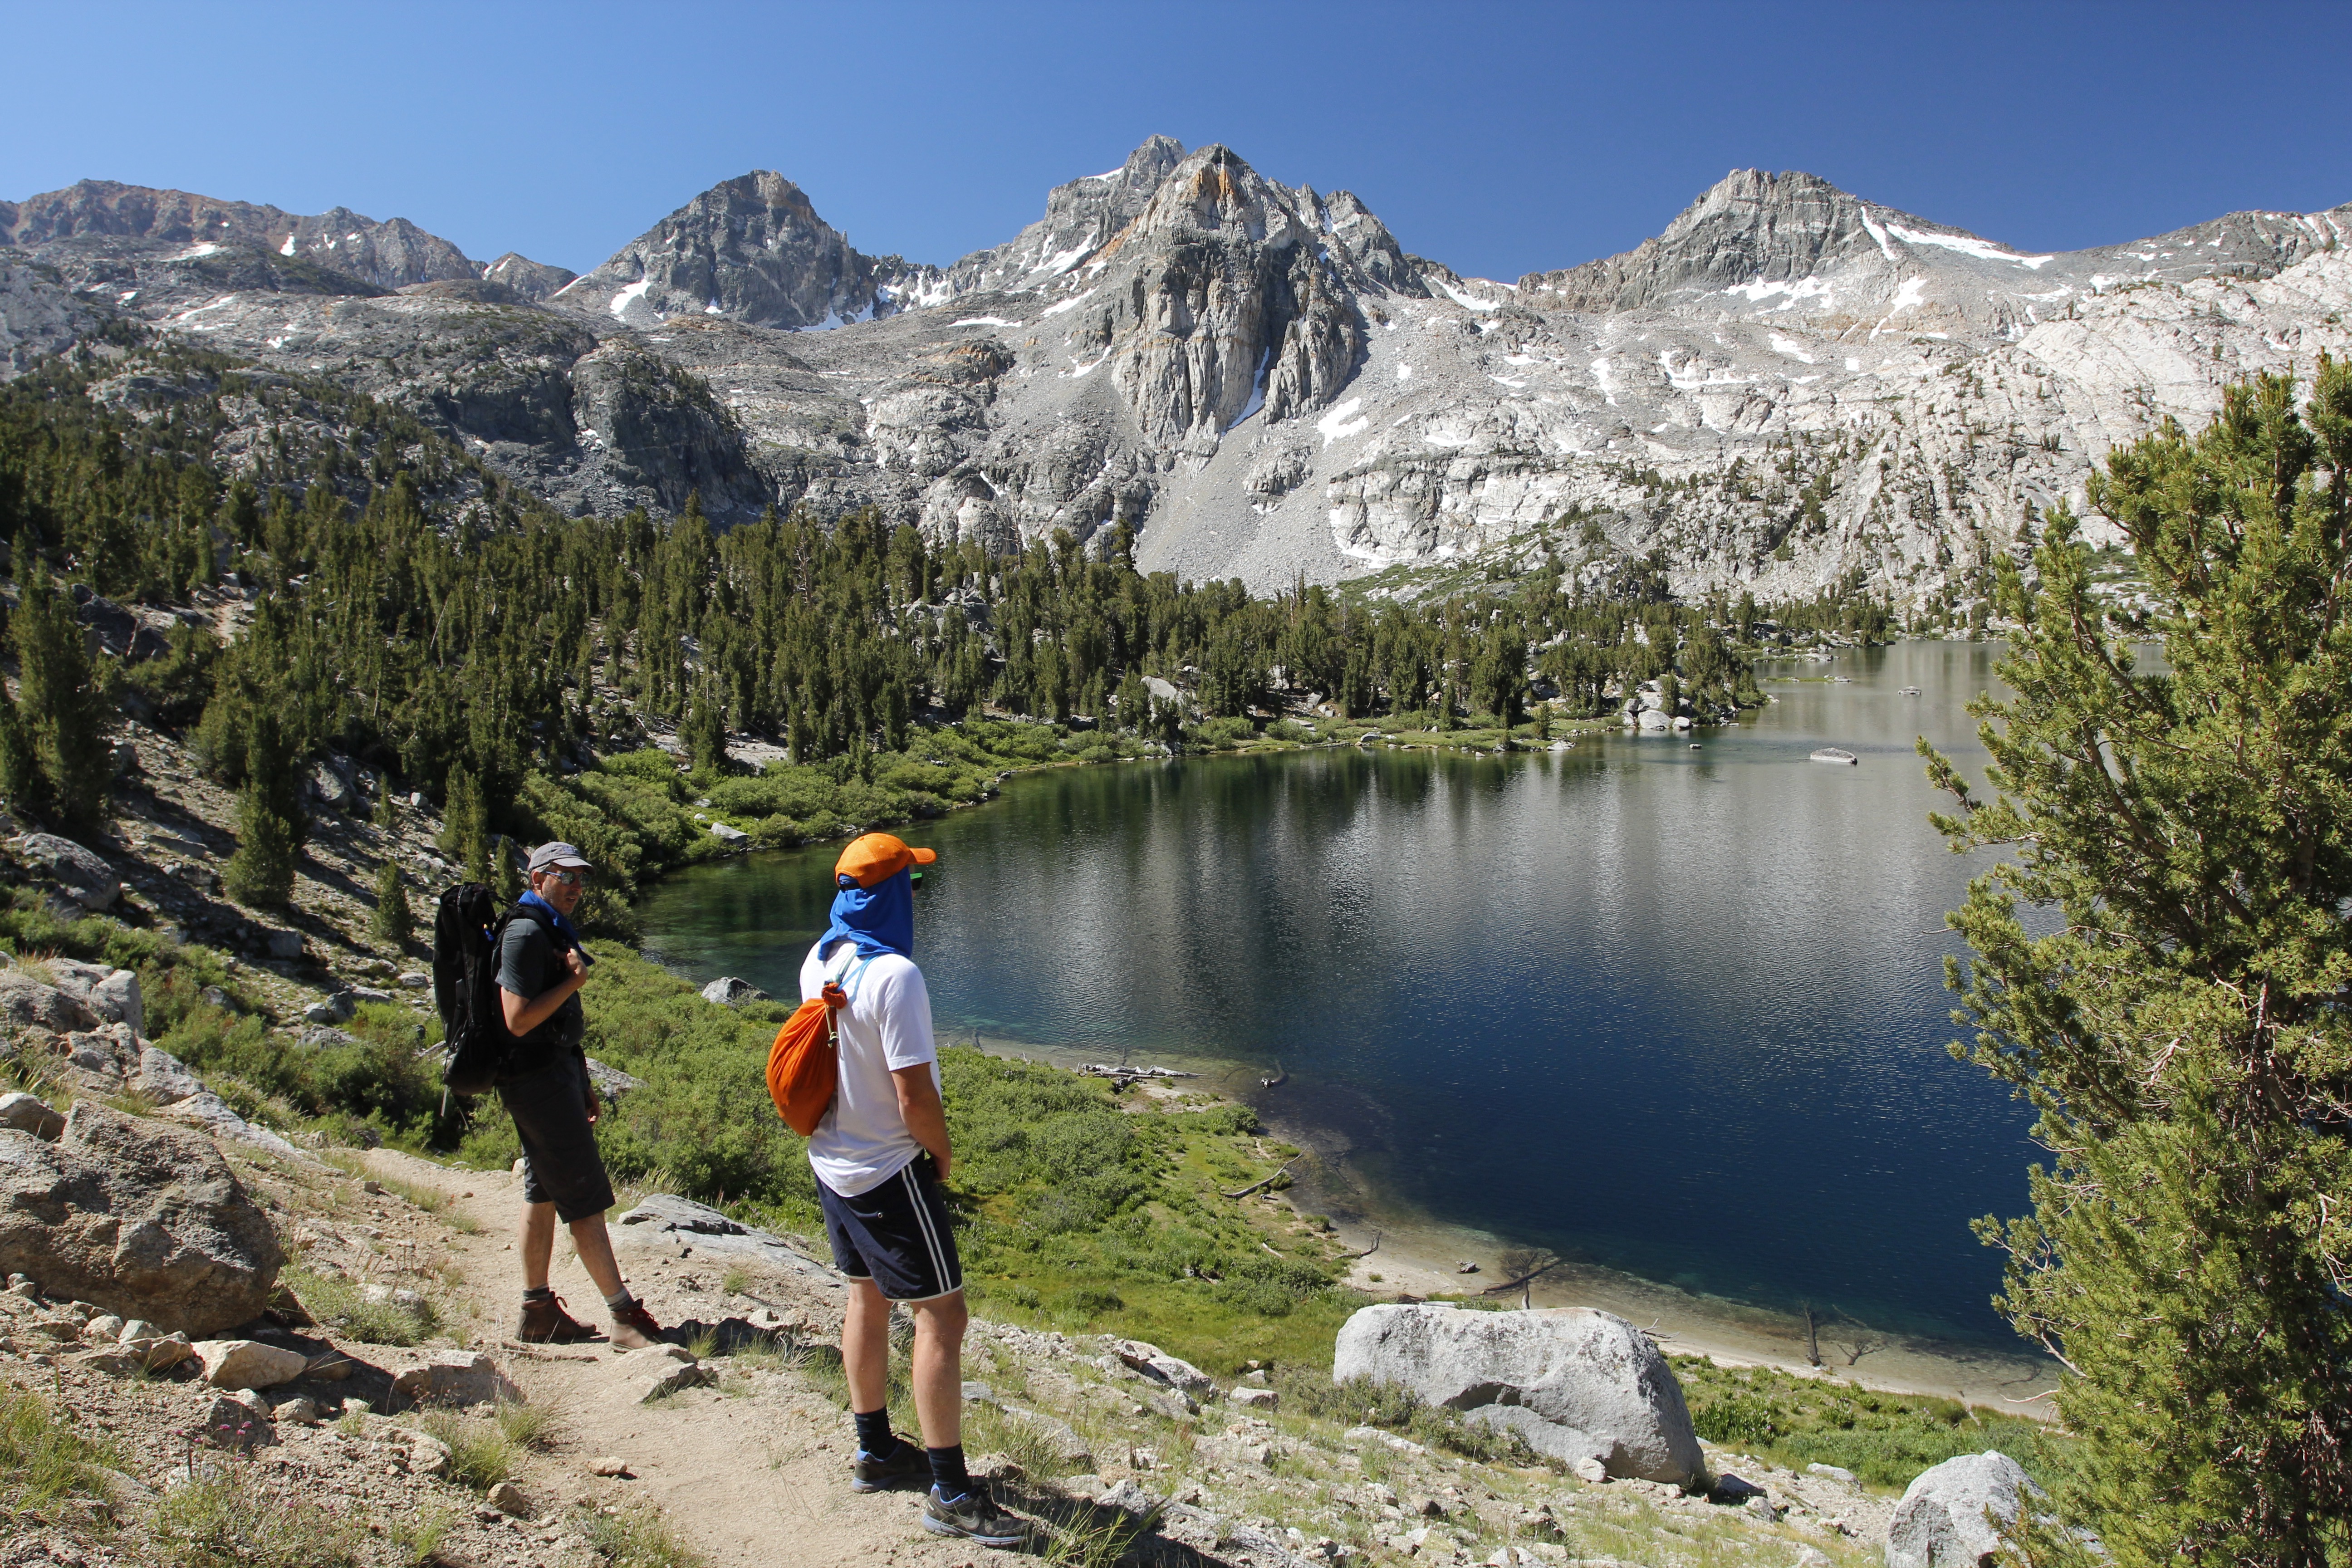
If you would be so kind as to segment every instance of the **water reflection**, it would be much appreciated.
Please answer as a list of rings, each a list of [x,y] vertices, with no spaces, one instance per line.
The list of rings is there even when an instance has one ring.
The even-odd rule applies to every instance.
[[[1011,781],[1003,802],[930,825],[944,858],[919,909],[919,952],[942,1024],[1043,1043],[1285,1063],[1284,1110],[1322,1124],[1383,1202],[1690,1288],[1776,1306],[1804,1298],[1922,1332],[2006,1337],[1986,1303],[1999,1270],[1966,1231],[1971,1216],[2021,1206],[2027,1116],[1975,1069],[1949,1061],[1942,911],[1956,905],[1971,864],[1949,856],[1924,821],[1936,804],[1910,745],[1923,731],[1968,766],[1981,761],[1963,704],[1991,679],[1990,647],[1916,644],[1762,671],[1779,702],[1747,724],[1699,738],[1591,739],[1566,753],[1465,760],[1357,750],[1055,772]],[[727,972],[787,994],[806,943],[823,925],[830,847],[703,868],[657,889],[642,910],[650,949],[698,979]],[[1825,742],[1860,753],[1851,769],[1807,761]]]

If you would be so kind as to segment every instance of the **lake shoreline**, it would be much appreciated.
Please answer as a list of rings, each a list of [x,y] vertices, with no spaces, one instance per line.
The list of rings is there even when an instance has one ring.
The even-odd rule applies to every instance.
[[[2015,1350],[1869,1329],[1841,1321],[1818,1327],[1821,1367],[1808,1363],[1801,1319],[1731,1299],[1705,1295],[1597,1266],[1567,1263],[1533,1285],[1532,1306],[1594,1308],[1643,1327],[1668,1354],[1700,1355],[1721,1366],[1766,1368],[1878,1393],[1951,1398],[2021,1417],[2054,1422],[2058,1365],[2021,1343]],[[1275,1138],[1303,1150],[1289,1188],[1276,1200],[1304,1213],[1324,1213],[1348,1251],[1360,1253],[1341,1281],[1345,1287],[1376,1299],[1476,1300],[1496,1282],[1496,1255],[1509,1238],[1404,1213],[1349,1163],[1326,1130],[1269,1101],[1264,1067],[1185,1053],[1155,1052],[1123,1061],[1126,1053],[1102,1047],[1056,1047],[1010,1039],[967,1027],[941,1033],[940,1041],[1074,1071],[1091,1064],[1160,1067],[1196,1076],[1160,1081],[1166,1091],[1192,1092],[1252,1107]],[[1464,1260],[1480,1264],[1475,1275],[1457,1271]]]

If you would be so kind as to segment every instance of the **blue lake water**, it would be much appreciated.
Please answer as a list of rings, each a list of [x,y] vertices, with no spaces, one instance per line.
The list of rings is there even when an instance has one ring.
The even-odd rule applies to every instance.
[[[1760,670],[1779,701],[1738,726],[1688,737],[1587,737],[1572,752],[1469,760],[1355,749],[1054,771],[1008,781],[1002,799],[908,833],[943,857],[919,899],[918,948],[941,1028],[1098,1057],[1166,1055],[1287,1068],[1287,1083],[1261,1091],[1254,1070],[1226,1079],[1331,1158],[1325,1201],[1533,1243],[1638,1278],[1779,1310],[1808,1300],[1887,1330],[2015,1347],[1990,1304],[1999,1260],[1969,1234],[1973,1216],[2022,1208],[2030,1114],[1978,1069],[1954,1061],[1942,957],[1960,950],[1941,920],[1982,863],[1951,856],[1925,821],[1937,804],[1911,746],[1923,731],[1974,773],[1983,761],[1963,704],[1991,683],[1991,647],[1920,642]],[[640,906],[648,952],[698,980],[732,973],[784,996],[824,918],[834,845],[700,868],[656,887]],[[1858,767],[1809,762],[1822,743],[1858,752]]]

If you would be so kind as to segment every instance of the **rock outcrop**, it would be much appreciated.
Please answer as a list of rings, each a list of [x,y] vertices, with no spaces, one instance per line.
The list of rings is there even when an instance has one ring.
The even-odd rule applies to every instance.
[[[429,421],[562,511],[680,510],[690,495],[721,525],[797,505],[825,520],[867,507],[940,539],[1012,550],[1065,531],[1097,548],[1125,528],[1140,568],[1269,589],[1399,565],[1446,567],[1480,555],[1559,568],[1594,594],[1621,594],[1656,555],[1675,593],[1804,597],[1854,580],[1901,606],[1964,614],[2031,514],[2083,498],[2089,466],[2169,417],[2201,424],[2230,381],[2352,353],[2352,205],[2306,214],[2245,212],[2126,245],[2034,254],[1851,194],[1807,174],[1735,170],[1633,251],[1507,282],[1469,278],[1407,251],[1360,200],[1268,179],[1229,149],[1150,138],[1118,169],[1063,183],[1018,237],[940,268],[859,253],[783,174],[759,171],[714,185],[582,279],[509,255],[480,267],[410,226],[93,183],[0,209],[0,231],[31,258],[0,268],[0,374],[15,374],[121,315],[287,374],[320,374]],[[130,373],[93,395],[136,401],[152,380]],[[2091,543],[2120,536],[2094,518]]]
[[[597,311],[631,326],[651,326],[671,316],[709,314],[770,328],[814,329],[869,318],[875,313],[877,261],[857,252],[842,234],[824,222],[798,186],[779,174],[762,169],[720,183],[674,212],[598,268],[551,294],[564,308]]]
[[[1991,1568],[2000,1546],[2000,1529],[2016,1521],[2028,1497],[2041,1497],[2042,1490],[2017,1462],[1996,1450],[1948,1459],[1918,1475],[1906,1489],[1890,1522],[1885,1559],[1887,1568]]]
[[[1429,1404],[1448,1406],[1520,1432],[1538,1452],[1567,1459],[1597,1458],[1609,1474],[1682,1486],[1699,1475],[1704,1459],[1681,1390],[1664,1357],[1639,1330],[1614,1315],[1584,1308],[1492,1313],[1436,1305],[1379,1305],[1360,1310],[1343,1326],[1335,1343],[1334,1381],[1361,1376],[1410,1390]]]
[[[82,909],[95,912],[110,908],[121,892],[121,883],[106,859],[72,840],[46,833],[28,833],[11,845],[18,858],[50,879]]]
[[[84,1300],[124,1318],[146,1320],[164,1331],[208,1336],[250,1320],[263,1309],[285,1257],[272,1226],[210,1142],[195,1133],[131,1116],[87,1100],[77,1104],[55,1143],[26,1131],[0,1129],[0,1270],[24,1272],[52,1297]]]

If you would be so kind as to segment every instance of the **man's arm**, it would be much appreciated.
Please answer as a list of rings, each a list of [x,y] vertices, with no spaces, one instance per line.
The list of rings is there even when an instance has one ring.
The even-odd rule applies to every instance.
[[[939,1179],[946,1180],[952,1162],[942,1102],[930,1063],[921,1063],[892,1070],[899,1111],[910,1133],[935,1159]]]
[[[500,1000],[507,1026],[512,1035],[524,1036],[543,1024],[585,984],[586,965],[577,950],[566,950],[563,955],[570,973],[538,997],[527,999],[513,991],[501,987]]]

